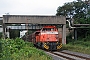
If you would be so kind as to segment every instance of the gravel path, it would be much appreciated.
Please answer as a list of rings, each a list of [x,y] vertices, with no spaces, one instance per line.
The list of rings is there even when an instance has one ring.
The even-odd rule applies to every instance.
[[[90,55],[81,53],[69,51],[68,50],[64,50],[60,52],[63,52],[64,52],[76,55],[81,56],[88,58],[90,58]],[[45,52],[48,54],[52,56],[53,60],[68,60],[62,57],[58,56],[57,56],[48,52]],[[82,60],[84,59],[78,59],[80,58],[76,59],[77,60],[79,60],[77,59]],[[62,53],[60,53],[60,54],[61,54]],[[67,56],[68,56],[68,55],[67,54]],[[73,57],[73,56],[72,55],[72,57]]]

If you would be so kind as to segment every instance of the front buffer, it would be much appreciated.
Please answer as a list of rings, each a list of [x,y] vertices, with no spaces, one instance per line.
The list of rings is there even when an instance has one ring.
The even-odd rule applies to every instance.
[[[44,49],[49,50],[58,50],[62,48],[62,44],[58,42],[47,42],[43,43],[43,45]]]

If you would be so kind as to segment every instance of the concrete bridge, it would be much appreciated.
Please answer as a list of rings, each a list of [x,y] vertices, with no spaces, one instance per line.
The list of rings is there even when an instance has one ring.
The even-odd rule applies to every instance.
[[[5,38],[8,31],[5,30],[9,28],[7,27],[9,27],[14,24],[20,25],[21,24],[26,24],[28,26],[30,24],[34,24],[39,25],[37,24],[42,25],[53,25],[58,26],[56,25],[61,25],[62,29],[62,43],[65,44],[66,44],[66,18],[63,16],[45,16],[31,15],[3,15],[3,32],[4,38]],[[28,27],[24,29],[30,29]]]

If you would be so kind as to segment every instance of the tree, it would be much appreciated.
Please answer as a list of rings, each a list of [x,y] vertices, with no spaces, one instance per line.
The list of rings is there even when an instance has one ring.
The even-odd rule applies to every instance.
[[[87,14],[87,8],[90,6],[87,6],[87,3],[88,1],[77,0],[77,1],[70,2],[66,3],[62,6],[59,6],[57,9],[57,13],[56,14],[57,16],[61,15],[71,17],[73,17],[75,21],[75,23],[85,23],[84,19],[85,21]],[[89,13],[90,13],[90,12],[89,11]]]
[[[74,23],[79,24],[90,24],[90,4],[89,0],[84,0],[86,1],[80,0],[75,1],[66,3],[62,6],[60,6],[57,8],[57,12],[56,15],[59,16],[61,15],[70,17],[74,19]],[[78,29],[78,34],[79,32],[78,37],[82,37],[80,38],[88,36],[88,33],[90,36],[90,29]]]

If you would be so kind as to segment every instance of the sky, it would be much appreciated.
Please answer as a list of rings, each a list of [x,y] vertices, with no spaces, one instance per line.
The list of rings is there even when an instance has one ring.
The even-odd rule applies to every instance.
[[[8,13],[11,15],[55,15],[56,13],[57,8],[60,6],[64,5],[64,3],[71,2],[75,0],[0,0],[0,17],[2,17],[2,16],[7,14]]]

